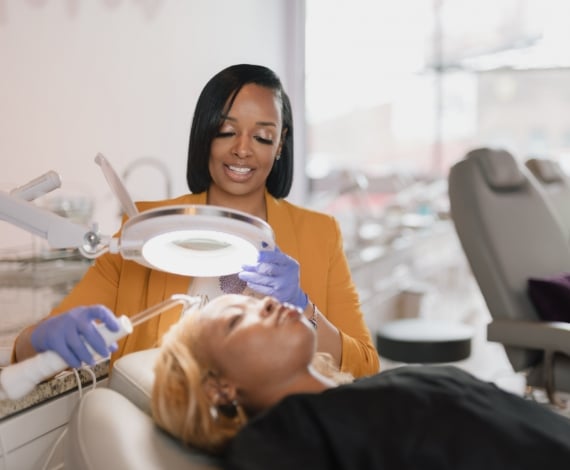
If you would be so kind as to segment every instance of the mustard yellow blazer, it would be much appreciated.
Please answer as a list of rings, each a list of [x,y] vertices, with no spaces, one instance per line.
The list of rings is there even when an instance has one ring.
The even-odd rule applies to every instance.
[[[379,371],[379,359],[361,310],[358,294],[352,279],[344,252],[340,229],[336,220],[331,216],[296,206],[282,199],[277,199],[266,193],[268,223],[274,231],[278,248],[299,262],[301,286],[318,308],[340,331],[342,342],[341,369],[357,376],[373,374]],[[164,300],[175,294],[188,292],[191,278],[146,268],[132,261],[124,260],[120,255],[107,253],[98,258],[71,292],[49,315],[55,315],[81,305],[104,304],[118,315],[131,316]],[[174,309],[137,326],[132,334],[120,341],[118,351],[113,354],[112,361],[125,354],[157,346],[160,338],[179,318],[180,308]],[[136,203],[140,211],[163,206],[183,204],[206,204],[206,193],[185,195],[169,200]]]

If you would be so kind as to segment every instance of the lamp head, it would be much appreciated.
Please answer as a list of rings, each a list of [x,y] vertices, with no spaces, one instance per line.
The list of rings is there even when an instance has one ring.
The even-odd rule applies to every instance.
[[[256,264],[259,250],[275,247],[273,230],[265,221],[240,211],[215,206],[201,205],[177,205],[148,210],[131,217],[126,221],[119,239],[113,239],[109,248],[111,252],[120,253],[123,258],[132,260],[148,267],[180,275],[202,277],[227,275],[241,271],[243,264]]]
[[[274,248],[274,234],[271,228],[265,221],[244,212],[216,206],[200,205],[182,205],[170,206],[139,212],[119,177],[103,155],[97,154],[95,161],[102,168],[106,178],[129,218],[125,223],[119,238],[101,237],[95,225],[91,230],[61,216],[37,207],[26,199],[32,199],[41,191],[50,190],[59,185],[59,178],[54,182],[51,174],[37,179],[10,194],[0,193],[0,219],[5,220],[46,239],[52,248],[77,248],[86,258],[95,258],[108,251],[148,267],[180,275],[200,277],[228,275],[241,271],[243,264],[256,264],[259,250]]]

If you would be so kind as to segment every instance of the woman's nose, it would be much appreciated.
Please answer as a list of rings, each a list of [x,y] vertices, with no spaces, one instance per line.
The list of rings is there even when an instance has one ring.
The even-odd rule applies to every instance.
[[[264,318],[270,316],[275,310],[277,305],[277,301],[272,297],[265,297],[262,301],[262,308],[260,312],[260,315]]]
[[[240,158],[246,158],[252,154],[250,142],[246,135],[242,135],[236,139],[236,141],[233,150],[234,155]]]

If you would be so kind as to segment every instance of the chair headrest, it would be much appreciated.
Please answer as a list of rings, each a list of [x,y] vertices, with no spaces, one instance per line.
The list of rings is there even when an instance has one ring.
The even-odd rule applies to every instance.
[[[465,159],[475,159],[488,185],[495,190],[506,191],[513,190],[525,185],[527,179],[525,175],[521,170],[521,166],[512,155],[507,150],[484,148],[478,148],[467,153]]]
[[[221,470],[223,461],[182,443],[165,432],[161,431],[150,416],[118,392],[105,387],[99,387],[85,394],[71,413],[66,438],[64,442],[64,464],[66,469],[107,469],[162,470],[166,469]]]
[[[549,159],[539,158],[531,158],[525,162],[527,167],[540,182],[548,183],[564,182],[564,174],[562,169],[558,162]]]
[[[114,365],[111,373],[108,387],[120,393],[148,414],[151,415],[151,401],[152,389],[154,382],[154,366],[160,348],[153,348],[151,349],[134,352],[123,356],[116,361]]]

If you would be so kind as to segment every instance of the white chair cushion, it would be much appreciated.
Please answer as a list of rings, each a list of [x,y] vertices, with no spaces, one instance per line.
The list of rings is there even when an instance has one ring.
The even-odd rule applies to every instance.
[[[109,387],[124,396],[147,414],[151,414],[150,400],[154,381],[154,365],[158,352],[158,348],[151,349],[140,351],[123,356],[116,361],[110,374]]]
[[[175,469],[198,470],[221,470],[221,464],[217,459],[185,446],[158,428],[150,416],[120,394],[107,388],[98,388],[85,394],[75,409],[71,416],[64,446],[64,465],[66,469],[158,470]]]

